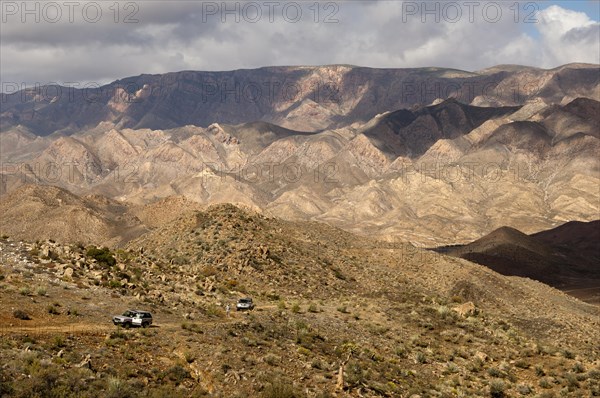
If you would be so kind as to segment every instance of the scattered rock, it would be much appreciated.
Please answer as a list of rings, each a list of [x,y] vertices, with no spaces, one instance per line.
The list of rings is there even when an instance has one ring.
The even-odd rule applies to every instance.
[[[91,370],[92,368],[91,359],[91,355],[89,354],[77,365],[76,366],[80,368],[87,368]]]
[[[486,362],[488,359],[489,358],[488,355],[480,351],[477,351],[474,357],[482,361],[482,362]]]

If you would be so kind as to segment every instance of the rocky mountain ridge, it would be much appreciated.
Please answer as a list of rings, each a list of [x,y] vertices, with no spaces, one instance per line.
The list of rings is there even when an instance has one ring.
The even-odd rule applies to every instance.
[[[583,97],[599,100],[597,65],[571,64],[548,70],[529,68],[492,68],[476,73],[439,68],[379,69],[339,65],[313,67],[271,67],[223,72],[184,71],[159,75],[143,75],[121,79],[103,86],[93,85],[87,88],[44,86],[3,94],[0,127],[3,131],[20,125],[40,136],[58,132],[69,134],[92,128],[103,122],[111,122],[119,129],[169,129],[186,125],[208,126],[213,123],[237,124],[261,120],[296,130],[318,131],[367,121],[382,112],[431,104],[438,99],[455,98],[461,102],[482,106],[522,105],[528,100],[538,97],[553,103],[568,102],[574,98]]]

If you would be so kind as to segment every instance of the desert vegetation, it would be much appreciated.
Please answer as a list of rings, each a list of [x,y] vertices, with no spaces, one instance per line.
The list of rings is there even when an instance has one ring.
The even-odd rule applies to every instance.
[[[15,308],[2,309],[1,347],[0,390],[8,396],[103,396],[327,397],[331,396],[484,397],[586,397],[600,395],[600,374],[595,336],[597,309],[534,281],[509,279],[475,264],[398,244],[362,239],[325,225],[281,221],[227,205],[201,212],[191,211],[119,249],[99,249],[47,241],[27,243],[9,239],[1,243],[3,256],[0,298]],[[110,317],[128,308],[142,308],[154,312],[155,328],[123,330],[111,325]],[[226,314],[225,305],[245,296],[253,297],[258,307],[252,312]],[[316,257],[313,242],[322,242]],[[518,287],[519,295],[502,293]]]

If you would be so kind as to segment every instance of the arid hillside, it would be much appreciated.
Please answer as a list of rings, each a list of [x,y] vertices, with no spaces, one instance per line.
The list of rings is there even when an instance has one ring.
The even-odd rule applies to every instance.
[[[390,243],[356,236],[322,223],[285,221],[230,205],[216,205],[204,210],[183,211],[130,242],[124,249],[114,250],[45,241],[27,243],[4,237],[0,242],[0,312],[2,343],[0,351],[4,366],[0,367],[0,391],[13,397],[76,390],[83,396],[92,396],[339,397],[464,396],[477,397],[552,394],[585,398],[599,393],[598,308],[531,279],[503,276],[486,267],[401,243]],[[145,329],[122,330],[110,325],[111,316],[131,307],[153,311],[155,326]],[[249,313],[226,313],[225,307],[242,297],[252,297],[257,307]]]
[[[501,228],[469,244],[437,248],[439,252],[469,260],[486,266],[502,274],[526,277],[546,283],[591,303],[600,303],[600,246],[599,242],[600,220],[586,223],[578,222],[566,223],[556,228],[529,235],[508,227]]]
[[[113,201],[98,195],[90,195],[83,197],[79,197],[63,189],[51,186],[35,185],[31,184],[24,186],[0,199],[0,234],[9,235],[17,239],[34,240],[44,240],[51,239],[61,242],[69,242],[87,244],[93,243],[113,246],[121,244],[147,231],[142,222],[132,214],[129,207],[121,203]]]

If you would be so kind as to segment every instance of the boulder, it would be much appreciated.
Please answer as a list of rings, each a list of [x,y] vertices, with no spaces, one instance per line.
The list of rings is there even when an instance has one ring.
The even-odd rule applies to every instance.
[[[70,278],[73,276],[73,272],[74,272],[73,268],[68,267],[64,270],[63,277]]]
[[[76,366],[80,368],[87,368],[91,370],[92,368],[91,359],[91,355],[89,354],[77,365]]]
[[[482,362],[486,362],[488,359],[488,355],[480,351],[477,351],[474,357],[478,359]]]
[[[43,245],[41,249],[41,253],[42,257],[50,257],[51,253],[52,253],[49,246],[45,245]]]

